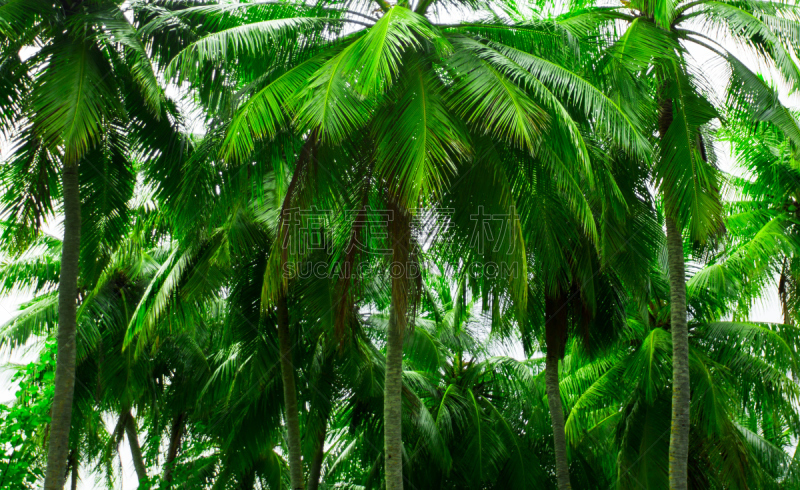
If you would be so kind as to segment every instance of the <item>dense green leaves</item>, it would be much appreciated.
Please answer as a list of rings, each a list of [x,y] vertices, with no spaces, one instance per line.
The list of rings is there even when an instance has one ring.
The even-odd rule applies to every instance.
[[[309,488],[686,488],[800,488],[795,446],[799,437],[800,241],[800,124],[781,90],[799,88],[797,6],[771,2],[635,0],[618,5],[425,0],[417,2],[113,2],[48,2],[0,0],[0,130],[9,143],[0,163],[2,222],[0,293],[25,296],[18,313],[0,326],[0,347],[14,353],[43,346],[41,361],[19,370],[17,400],[0,412],[0,488],[40,487],[58,416],[50,417],[56,361],[53,340],[68,319],[59,318],[59,281],[77,270],[74,391],[64,463],[51,472],[57,485],[94,479],[118,487],[120,444],[129,444],[141,488],[278,489],[305,479]],[[686,382],[688,478],[678,482],[670,442],[674,387]],[[80,255],[71,262],[62,257],[61,220],[70,205],[80,206]],[[755,307],[777,293],[783,324],[755,321]],[[59,173],[77,165],[79,200],[66,202]],[[726,168],[727,143],[741,171]],[[779,78],[751,67],[751,55]]]

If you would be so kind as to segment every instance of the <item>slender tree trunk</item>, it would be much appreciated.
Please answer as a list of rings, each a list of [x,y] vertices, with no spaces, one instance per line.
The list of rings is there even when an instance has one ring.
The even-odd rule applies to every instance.
[[[327,424],[325,423],[319,436],[319,437],[315,453],[313,457],[309,471],[309,477],[307,485],[307,490],[318,490],[320,479],[322,463],[324,458],[324,449]]]
[[[786,325],[791,325],[791,320],[789,310],[788,275],[788,256],[783,258],[782,265],[778,288],[779,296],[781,304],[783,317],[783,323]]]
[[[686,490],[688,486],[688,461],[689,439],[690,392],[688,332],[686,301],[685,270],[681,230],[674,218],[677,207],[680,203],[673,202],[670,195],[671,189],[662,190],[666,219],[667,256],[669,275],[670,297],[670,319],[673,350],[673,387],[672,410],[669,456],[669,489],[674,490]],[[662,97],[659,120],[659,132],[662,142],[673,121],[673,101]]]
[[[144,488],[148,479],[147,473],[138,439],[136,424],[132,415],[129,411],[122,415],[125,419],[124,428],[129,441],[131,453],[140,488]]]
[[[392,306],[390,313],[387,336],[385,379],[384,406],[384,425],[385,439],[384,443],[386,486],[386,490],[403,490],[402,459],[402,376],[403,336],[398,325],[397,316],[402,315]]]
[[[567,443],[565,435],[565,423],[559,385],[559,374],[558,372],[559,360],[556,356],[548,353],[546,357],[546,366],[545,379],[548,403],[552,421],[555,454],[557,482],[559,490],[571,489],[567,454]]]
[[[69,436],[75,383],[77,290],[79,267],[80,232],[81,224],[78,165],[64,165],[62,173],[62,181],[64,205],[64,237],[62,248],[59,283],[57,353],[54,395],[52,409],[46,472],[44,490],[61,490],[64,484],[64,468],[66,467],[69,450]]]
[[[168,488],[170,487],[173,479],[174,465],[180,448],[185,422],[185,413],[180,413],[174,420],[171,428],[170,439],[165,463],[163,479],[166,483]]]
[[[689,443],[690,397],[689,352],[686,304],[685,267],[681,232],[675,220],[667,217],[666,224],[670,292],[671,330],[673,349],[673,382],[672,415],[669,455],[669,486],[671,490],[686,490],[688,485],[688,459]]]
[[[392,266],[392,303],[387,331],[384,403],[384,447],[386,490],[403,490],[402,435],[402,366],[404,334],[408,304],[408,275],[410,243],[410,225],[409,218],[405,211],[395,205],[390,226],[393,253]]]
[[[304,490],[303,473],[299,415],[297,397],[292,359],[292,349],[289,330],[289,313],[285,295],[281,295],[277,301],[278,332],[280,355],[280,363],[283,386],[286,424],[287,426],[290,479],[292,490]]]
[[[79,477],[78,470],[78,464],[77,457],[73,454],[71,465],[71,490],[77,490],[78,486],[78,481]]]
[[[565,423],[559,383],[559,361],[564,355],[568,331],[568,295],[562,291],[556,298],[547,297],[545,302],[546,332],[546,340],[547,348],[545,372],[545,380],[549,409],[551,417],[553,432],[557,482],[559,490],[571,489],[567,453],[567,443],[565,433]]]

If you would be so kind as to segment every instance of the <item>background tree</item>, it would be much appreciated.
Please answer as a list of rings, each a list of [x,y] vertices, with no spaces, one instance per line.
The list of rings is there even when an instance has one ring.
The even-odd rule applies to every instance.
[[[81,183],[105,175],[104,188],[93,189],[124,204],[126,191],[133,187],[126,166],[124,135],[118,130],[127,122],[124,93],[129,90],[140,91],[150,110],[158,113],[161,105],[160,89],[143,46],[120,8],[121,2],[63,2],[56,5],[41,1],[25,2],[9,1],[0,5],[0,21],[4,60],[14,66],[12,77],[4,79],[5,90],[13,96],[4,103],[4,127],[16,140],[15,158],[4,169],[4,187],[16,189],[4,195],[6,211],[14,224],[6,229],[6,239],[12,236],[23,242],[38,233],[43,218],[53,213],[53,202],[63,198],[64,235],[59,281],[59,340],[45,489],[63,488],[63,472],[67,464],[70,425],[73,403],[76,354],[76,316],[80,267],[89,274],[94,257],[81,261],[81,227],[88,254],[105,233],[114,233],[114,220],[100,223],[90,213],[106,211],[93,206],[81,215]],[[19,58],[19,49],[33,45],[42,47],[24,62]],[[53,178],[60,173],[61,183]]]
[[[257,138],[274,139],[284,127],[312,135],[307,144],[338,145],[366,126],[375,149],[370,174],[389,183],[389,203],[394,215],[391,227],[393,262],[407,263],[411,252],[406,224],[415,208],[433,197],[452,172],[454,161],[467,152],[470,145],[465,129],[470,126],[532,153],[545,123],[543,106],[556,113],[564,139],[583,149],[575,125],[558,98],[571,92],[582,100],[578,109],[599,116],[598,123],[625,148],[642,152],[645,147],[635,128],[615,104],[577,76],[544,57],[527,55],[520,67],[518,58],[525,55],[512,46],[488,46],[480,41],[487,32],[501,31],[519,33],[529,41],[549,34],[549,27],[517,27],[496,22],[438,27],[423,15],[431,5],[420,3],[415,12],[401,5],[391,8],[381,4],[382,18],[368,22],[350,10],[328,6],[321,12],[302,6],[290,12],[285,6],[253,4],[253,16],[240,26],[238,16],[249,15],[250,6],[203,6],[171,12],[152,22],[152,28],[185,19],[201,18],[217,31],[187,46],[166,68],[179,82],[194,77],[233,54],[238,57],[259,56],[281,67],[268,79],[258,79],[258,86],[245,87],[249,97],[231,121],[221,152],[224,157],[240,161],[248,157]],[[401,342],[412,295],[409,289],[410,278],[398,278],[393,282],[396,322],[390,323],[391,340],[388,344],[387,389],[386,452],[389,488],[402,488],[400,405]],[[289,40],[305,29],[326,31],[334,35],[312,36],[296,50]],[[454,83],[448,82],[436,71],[445,67]],[[340,29],[341,25],[357,25],[357,32]],[[475,103],[481,100],[494,100],[494,105]]]
[[[748,125],[769,121],[791,134],[797,134],[796,123],[764,81],[750,70],[734,53],[724,49],[721,36],[729,36],[743,52],[753,52],[794,88],[798,85],[800,73],[791,56],[796,13],[793,6],[777,6],[767,2],[752,2],[742,6],[713,1],[676,3],[648,0],[611,8],[601,7],[575,13],[574,20],[592,26],[605,25],[623,20],[627,26],[624,31],[606,30],[610,35],[607,61],[602,68],[614,79],[625,78],[617,75],[623,67],[642,73],[651,70],[654,76],[650,94],[658,108],[645,117],[659,137],[657,158],[654,175],[661,196],[665,214],[671,286],[671,333],[673,337],[673,392],[670,458],[670,489],[687,489],[690,421],[690,374],[686,302],[683,230],[688,230],[689,243],[704,242],[718,233],[722,224],[722,206],[720,200],[721,178],[715,163],[713,127],[725,109],[711,94],[708,71],[695,68],[686,46],[693,45],[708,51],[728,67],[730,75],[727,90]],[[694,26],[709,26],[710,31]]]

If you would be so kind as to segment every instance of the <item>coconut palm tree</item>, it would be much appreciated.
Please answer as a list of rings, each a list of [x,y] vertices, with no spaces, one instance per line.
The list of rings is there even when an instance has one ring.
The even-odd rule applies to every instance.
[[[180,363],[164,364],[170,358],[163,356],[155,358],[134,358],[131,352],[122,352],[129,316],[135,309],[138,298],[166,255],[157,248],[147,250],[157,239],[148,227],[144,234],[134,226],[124,245],[107,259],[93,288],[81,288],[81,304],[77,319],[76,387],[71,428],[69,465],[71,470],[73,489],[77,483],[78,467],[93,463],[105,470],[108,482],[113,480],[113,456],[123,435],[127,435],[140,485],[146,486],[149,480],[140,448],[136,420],[131,413],[131,408],[137,408],[137,415],[141,418],[158,394],[154,388],[165,383],[163,373],[182,371]],[[6,290],[23,290],[34,294],[34,299],[3,327],[0,342],[9,347],[26,345],[34,338],[53,338],[57,329],[57,278],[60,267],[59,240],[43,234],[22,256],[3,264]],[[117,427],[110,433],[106,432],[102,417],[109,413],[118,420]],[[147,221],[147,213],[136,212],[137,219]],[[183,354],[185,359],[193,358],[189,350]]]
[[[795,485],[794,477],[789,476],[792,458],[790,451],[795,412],[791,406],[798,393],[792,374],[796,368],[795,335],[781,326],[743,321],[719,321],[731,310],[725,305],[741,292],[736,288],[713,289],[689,287],[688,306],[692,314],[690,341],[693,400],[691,424],[693,442],[690,449],[691,485],[709,488],[743,488],[781,484]],[[605,437],[611,454],[602,466],[612,484],[624,488],[668,488],[669,444],[664,436],[667,432],[670,408],[669,383],[671,368],[669,281],[663,264],[655,268],[646,310],[641,310],[634,301],[629,304],[626,326],[617,348],[603,358],[588,362],[579,345],[572,346],[564,388],[569,394],[565,397],[570,410],[566,425],[569,442],[578,449],[597,444]]]
[[[547,388],[560,489],[570,484],[567,440],[564,435],[563,410],[559,393],[558,366],[570,334],[581,337],[598,352],[621,323],[619,288],[628,283],[633,291],[646,287],[646,274],[657,247],[660,232],[653,205],[648,199],[647,180],[650,174],[635,160],[613,150],[613,143],[592,137],[588,133],[583,135],[592,158],[589,168],[577,167],[571,172],[560,172],[549,165],[550,161],[576,159],[575,151],[554,136],[541,158],[532,158],[524,153],[496,145],[487,146],[474,164],[466,167],[442,201],[454,213],[448,218],[453,225],[443,247],[435,249],[437,257],[448,257],[450,269],[469,277],[467,281],[494,317],[506,308],[517,309],[517,318],[512,322],[491,322],[499,335],[510,335],[516,329],[528,355],[535,355],[540,346],[547,350]],[[469,211],[478,209],[482,215]]]
[[[4,82],[4,88],[14,101],[4,102],[5,131],[13,134],[17,146],[4,171],[4,185],[15,190],[5,194],[6,211],[15,223],[6,233],[24,242],[37,234],[43,219],[53,212],[57,198],[63,198],[64,234],[59,282],[59,326],[57,366],[45,488],[50,489],[62,488],[64,469],[67,463],[76,360],[76,313],[78,298],[79,268],[91,274],[92,259],[81,260],[81,249],[89,253],[91,245],[99,243],[104,231],[102,226],[84,230],[84,247],[81,240],[82,221],[98,225],[95,218],[81,214],[81,181],[95,179],[106,170],[112,170],[103,185],[108,197],[115,193],[123,198],[132,187],[125,170],[125,140],[122,128],[127,120],[124,93],[138,90],[150,111],[160,114],[162,98],[159,86],[142,44],[122,11],[122,1],[95,2],[67,1],[56,4],[42,1],[21,2],[12,0],[0,4],[0,29],[3,62],[13,68]],[[26,60],[20,58],[20,49],[28,45],[36,52]],[[104,209],[84,209],[85,214]]]
[[[732,179],[736,193],[726,209],[726,227],[729,236],[720,246],[713,262],[691,280],[699,287],[723,288],[725,284],[741,293],[734,300],[736,318],[747,318],[753,305],[768,288],[777,286],[784,324],[797,323],[797,254],[799,245],[796,227],[796,211],[797,181],[796,158],[789,139],[774,124],[763,124],[754,130],[732,128],[726,135],[740,168],[746,172],[745,177]]]
[[[624,80],[623,67],[648,74],[653,104],[640,108],[658,140],[658,156],[654,174],[665,212],[670,270],[674,368],[670,461],[670,489],[687,489],[690,418],[690,387],[683,231],[688,230],[687,238],[693,243],[703,242],[721,231],[722,209],[720,201],[721,177],[715,165],[713,128],[726,109],[712,95],[708,63],[698,69],[690,49],[705,50],[729,69],[728,99],[735,102],[735,110],[748,125],[764,122],[774,123],[793,138],[799,134],[795,122],[763,79],[757,75],[733,52],[722,46],[728,35],[743,52],[754,52],[794,88],[800,83],[800,72],[792,57],[797,11],[793,5],[778,5],[768,2],[750,2],[744,5],[713,1],[670,2],[645,0],[628,2],[620,6],[579,9],[572,15],[573,21],[602,32],[608,45],[606,62],[599,68],[616,80]],[[613,28],[621,21],[625,29]]]
[[[155,356],[135,356],[133,350],[124,350],[127,327],[147,286],[169,256],[170,250],[159,243],[164,237],[150,226],[157,221],[158,215],[151,200],[143,199],[131,206],[121,225],[126,236],[113,250],[107,240],[100,243],[105,254],[99,257],[98,274],[93,285],[82,284],[80,291],[81,302],[77,318],[78,331],[76,381],[70,455],[70,466],[76,476],[78,465],[95,461],[98,466],[105,468],[108,481],[113,479],[113,456],[122,437],[127,435],[140,485],[145,486],[150,482],[139,442],[137,422],[130,410],[135,408],[139,419],[143,419],[149,410],[159,411],[162,407],[153,407],[154,401],[166,395],[156,387],[168,385],[171,392],[178,389],[187,372],[202,376],[206,362],[193,348],[199,340],[190,341],[177,335],[167,338]],[[34,241],[26,252],[3,265],[5,291],[19,290],[34,294],[33,300],[14,318],[4,325],[0,337],[2,344],[13,348],[26,345],[35,337],[53,338],[57,327],[57,280],[60,267],[60,240],[43,234]],[[109,413],[117,422],[116,428],[107,435],[100,416]],[[184,393],[178,399],[191,404],[191,398]],[[155,437],[157,430],[150,430]]]
[[[577,148],[581,164],[588,160],[582,138],[561,97],[578,101],[577,109],[623,147],[643,155],[646,147],[629,119],[601,92],[558,63],[575,47],[571,28],[545,23],[474,22],[461,25],[438,25],[436,11],[447,6],[431,2],[393,6],[378,1],[379,19],[369,12],[368,2],[343,5],[268,4],[206,5],[170,11],[157,17],[147,29],[171,28],[176,33],[195,22],[217,31],[189,44],[166,68],[178,82],[225,70],[238,75],[252,68],[238,100],[242,101],[228,128],[220,154],[227,160],[248,160],[257,139],[274,140],[283,130],[308,135],[307,151],[316,156],[321,145],[340,145],[348,139],[361,141],[370,151],[369,176],[384,184],[394,216],[392,223],[392,261],[407,263],[412,210],[436,195],[453,172],[454,163],[471,152],[470,129],[534,154],[547,126]],[[399,277],[393,281],[396,320],[389,325],[392,341],[388,343],[386,446],[388,488],[402,488],[400,405],[401,340],[411,302],[410,279]],[[479,16],[485,7],[474,5],[474,13]],[[316,176],[324,170],[313,161]],[[324,171],[338,175],[334,168],[325,166]]]

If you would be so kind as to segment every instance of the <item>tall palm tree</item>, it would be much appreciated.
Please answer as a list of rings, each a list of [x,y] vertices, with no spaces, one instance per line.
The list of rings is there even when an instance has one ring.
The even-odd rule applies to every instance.
[[[130,313],[134,311],[137,299],[147,282],[147,276],[159,269],[156,257],[165,256],[152,250],[137,255],[141,250],[131,244],[147,242],[149,233],[145,233],[139,240],[128,238],[128,245],[122,253],[115,253],[104,262],[102,273],[92,289],[81,287],[82,300],[77,319],[78,340],[76,347],[76,388],[71,426],[69,466],[72,472],[72,484],[74,489],[79,465],[88,465],[94,460],[99,468],[106,468],[108,480],[112,479],[114,450],[123,434],[127,434],[140,484],[146,486],[148,479],[138,440],[136,421],[129,410],[133,405],[145,410],[148,398],[155,398],[152,388],[160,383],[153,371],[168,372],[151,358],[134,360],[131,352],[123,353],[123,342]],[[44,235],[33,242],[25,254],[3,265],[6,289],[31,292],[35,297],[19,314],[3,326],[0,341],[10,347],[26,345],[35,337],[53,338],[57,329],[57,278],[60,268],[59,243],[57,239]],[[119,419],[117,427],[111,434],[107,434],[101,416],[106,412]]]
[[[215,153],[218,147],[218,132],[211,131],[192,151],[182,166],[193,177],[178,188],[179,196],[165,203],[172,221],[171,236],[172,253],[138,304],[127,333],[126,342],[140,355],[162,335],[171,336],[160,329],[164,318],[196,318],[202,322],[203,310],[218,302],[226,312],[220,334],[211,339],[217,354],[211,363],[213,374],[199,402],[207,410],[223,412],[212,417],[214,430],[201,435],[221,440],[220,446],[225,452],[218,463],[221,468],[220,481],[254,481],[264,478],[273,483],[280,475],[281,458],[269,442],[279,440],[278,425],[273,423],[276,412],[270,410],[264,424],[256,431],[251,427],[259,418],[259,404],[270,399],[275,381],[272,363],[278,362],[284,402],[283,411],[287,432],[285,451],[289,463],[291,484],[294,488],[303,487],[300,397],[304,384],[295,372],[305,368],[300,339],[292,327],[302,322],[298,315],[300,305],[291,292],[295,284],[284,284],[282,263],[291,266],[298,257],[280,254],[281,235],[292,239],[291,208],[310,193],[304,169],[309,151],[301,151],[307,158],[298,162],[284,154],[270,154],[270,148],[261,148],[261,165],[228,165],[221,172],[213,170]],[[184,410],[175,412],[182,428],[198,416],[189,403]],[[245,353],[250,356],[232,373],[229,367],[239,359],[224,360],[223,354]],[[200,195],[208,205],[201,210],[178,204],[196,200]],[[219,407],[228,406],[234,393],[238,395],[228,414]],[[262,434],[262,443],[248,448],[256,434]],[[224,430],[232,431],[236,436],[230,441],[224,437]],[[239,385],[249,378],[256,384]],[[282,189],[282,179],[288,179],[289,185]],[[171,472],[163,479],[175,480]],[[271,295],[276,289],[280,292],[277,298]],[[262,389],[251,393],[252,385]],[[176,436],[174,448],[181,447]]]
[[[569,27],[557,27],[556,36],[550,23],[475,22],[458,25],[437,25],[436,11],[447,4],[391,5],[378,1],[379,19],[369,13],[370,4],[265,4],[207,5],[166,12],[153,20],[147,30],[167,28],[179,34],[185,25],[199,24],[215,32],[191,43],[168,64],[167,73],[180,82],[225,71],[249,76],[238,99],[242,101],[227,130],[220,154],[229,161],[248,161],[258,139],[273,140],[285,131],[310,135],[306,145],[343,145],[347,140],[367,146],[371,179],[384,184],[396,220],[392,222],[393,259],[404,260],[409,252],[404,224],[416,208],[435,196],[453,172],[454,163],[471,152],[470,129],[531,153],[536,152],[546,126],[578,149],[580,163],[589,161],[581,135],[561,98],[574,97],[577,112],[585,115],[621,146],[644,156],[646,147],[631,121],[601,92],[558,63],[573,51],[561,40],[573,37]],[[386,409],[390,417],[385,421],[387,488],[402,488],[399,385],[402,358],[402,330],[407,322],[410,277],[393,280],[396,322],[391,322]],[[344,164],[329,166],[313,162],[316,174],[348,175],[353,169],[335,170]],[[475,5],[475,15],[485,11],[483,6]]]
[[[4,117],[18,144],[9,165],[4,168],[5,186],[17,189],[6,195],[6,209],[16,221],[12,234],[21,239],[36,234],[43,218],[53,212],[53,201],[63,197],[64,235],[59,280],[59,325],[57,365],[45,489],[62,488],[68,454],[70,424],[75,381],[76,343],[75,339],[79,270],[93,263],[90,259],[81,266],[81,223],[94,221],[81,213],[81,175],[91,178],[103,168],[119,168],[119,160],[124,161],[124,138],[120,133],[127,119],[124,94],[126,90],[139,90],[150,110],[159,113],[161,104],[160,89],[143,47],[121,8],[122,2],[109,1],[99,2],[66,1],[55,4],[43,1],[22,2],[13,0],[0,4],[0,29],[3,61],[17,66],[12,79],[5,81],[5,88],[16,96],[4,109]],[[29,59],[21,60],[18,52],[25,46],[41,46]],[[103,229],[84,230],[84,241],[96,242]],[[114,175],[104,184],[109,193],[117,192],[115,178],[125,175]],[[59,173],[61,186],[51,178]]]
[[[580,336],[596,350],[600,350],[615,326],[620,326],[619,299],[614,300],[613,286],[622,281],[630,284],[634,291],[647,285],[640,278],[648,269],[660,233],[652,204],[647,198],[647,172],[635,159],[613,150],[613,142],[589,136],[588,128],[582,136],[592,157],[587,167],[576,167],[570,172],[552,168],[550,161],[576,160],[576,151],[553,135],[543,147],[539,159],[497,144],[485,147],[474,165],[467,166],[443,199],[445,206],[453,209],[453,233],[447,237],[450,245],[436,251],[438,256],[449,258],[450,267],[467,275],[488,310],[500,312],[510,304],[518,311],[516,321],[506,326],[493,321],[492,326],[500,335],[509,335],[516,327],[528,355],[535,355],[538,345],[546,348],[546,383],[560,489],[570,485],[568,451],[563,422],[564,413],[559,392],[558,367],[570,334]],[[493,273],[473,275],[474,266]],[[492,240],[476,248],[476,239]],[[619,269],[622,273],[607,273],[606,268]],[[527,306],[520,288],[527,293]],[[469,211],[479,209],[485,216]]]
[[[764,80],[758,76],[734,53],[725,49],[723,39],[731,38],[742,51],[754,53],[794,88],[800,86],[800,72],[792,57],[797,14],[796,6],[757,1],[740,4],[712,0],[677,2],[658,0],[637,0],[613,7],[594,7],[574,11],[573,19],[606,36],[609,45],[607,58],[601,69],[617,80],[625,80],[620,74],[626,69],[651,74],[650,94],[657,105],[642,108],[654,134],[658,135],[658,153],[655,176],[665,212],[671,291],[671,331],[673,342],[673,393],[670,456],[670,489],[687,489],[690,418],[690,378],[683,231],[687,229],[691,243],[703,242],[721,230],[722,207],[720,201],[721,177],[715,165],[713,127],[725,111],[709,90],[712,75],[703,67],[697,67],[688,49],[692,46],[707,51],[728,68],[730,76],[727,91],[743,123],[771,122],[794,138],[799,135],[797,125]],[[627,26],[622,31],[611,26],[621,21]]]
[[[691,424],[693,441],[690,449],[691,485],[701,487],[745,488],[774,485],[781,480],[791,487],[795,477],[787,476],[792,458],[787,438],[793,431],[794,409],[789,408],[798,393],[792,374],[797,367],[796,336],[781,326],[743,321],[719,321],[731,311],[726,305],[742,291],[728,286],[716,289],[693,279],[709,275],[700,270],[689,281],[688,306],[692,314],[690,342],[693,398]],[[664,264],[654,268],[649,296],[644,311],[634,302],[629,303],[626,327],[615,349],[602,358],[590,362],[577,346],[572,346],[565,385],[570,412],[567,422],[567,435],[573,447],[584,449],[606,436],[610,455],[603,466],[610,482],[621,488],[667,488],[669,469],[669,443],[666,439],[670,409],[669,384],[671,365],[669,283]]]

